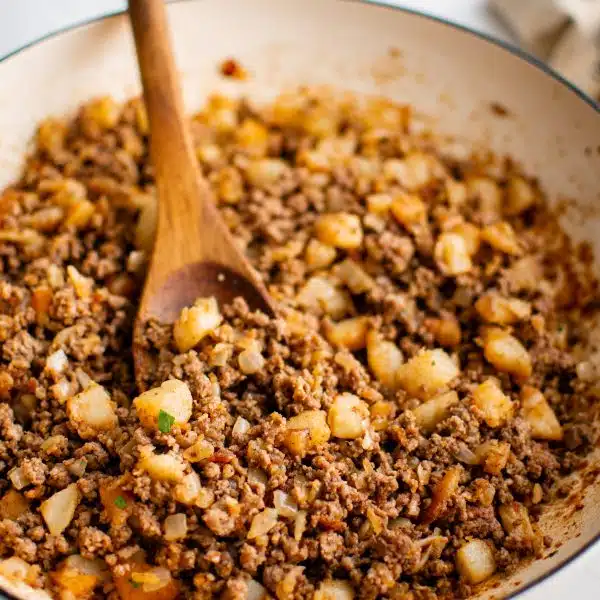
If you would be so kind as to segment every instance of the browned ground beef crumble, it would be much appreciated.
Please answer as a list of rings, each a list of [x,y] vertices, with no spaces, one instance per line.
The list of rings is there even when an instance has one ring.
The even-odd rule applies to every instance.
[[[264,278],[281,309],[277,320],[250,311],[241,299],[220,310],[223,320],[187,344],[174,337],[173,326],[149,322],[141,340],[149,355],[143,374],[144,390],[178,379],[175,398],[187,398],[189,414],[143,414],[131,360],[132,322],[152,236],[155,202],[144,109],[136,99],[120,107],[107,97],[90,103],[70,122],[43,122],[20,181],[0,195],[0,558],[17,557],[32,566],[23,572],[27,582],[64,599],[76,597],[170,600],[174,597],[240,599],[261,597],[265,590],[276,599],[379,598],[410,600],[467,596],[476,580],[512,570],[525,558],[541,555],[549,544],[534,525],[558,478],[580,467],[592,443],[595,400],[589,364],[582,361],[597,291],[588,247],[572,245],[547,207],[539,186],[508,159],[455,156],[441,139],[412,127],[411,110],[379,99],[364,100],[300,92],[257,110],[247,102],[214,97],[192,121],[198,159],[234,235]],[[461,563],[460,549],[470,544],[489,565],[480,578]],[[215,306],[203,301],[197,310],[214,316]]]

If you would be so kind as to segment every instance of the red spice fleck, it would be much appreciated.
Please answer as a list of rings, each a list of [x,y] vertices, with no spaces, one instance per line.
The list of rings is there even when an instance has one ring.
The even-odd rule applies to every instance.
[[[220,67],[220,71],[223,76],[237,79],[241,80],[246,79],[247,75],[247,71],[241,66],[239,62],[232,58],[224,60]]]

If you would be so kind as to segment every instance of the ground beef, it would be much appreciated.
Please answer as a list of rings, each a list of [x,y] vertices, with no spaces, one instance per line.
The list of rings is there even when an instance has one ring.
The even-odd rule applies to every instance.
[[[157,199],[147,147],[148,123],[139,99],[120,106],[107,97],[89,102],[70,122],[50,119],[42,124],[20,180],[0,197],[0,560],[14,556],[32,565],[27,581],[60,597],[70,596],[68,574],[84,565],[102,570],[86,593],[94,599],[128,597],[127,590],[159,585],[161,597],[243,599],[267,593],[282,600],[335,597],[424,599],[462,597],[473,591],[468,572],[457,570],[457,555],[466,543],[483,541],[499,572],[509,572],[549,543],[535,523],[563,475],[581,466],[596,441],[598,358],[580,361],[594,341],[597,287],[588,247],[574,245],[560,229],[539,185],[507,158],[454,156],[434,134],[412,127],[409,109],[377,98],[357,101],[305,90],[258,108],[245,101],[214,96],[191,123],[199,163],[234,237],[264,279],[279,308],[276,318],[252,310],[242,298],[222,307],[205,299],[188,309],[218,316],[218,324],[204,332],[184,323],[196,342],[183,346],[171,323],[148,322],[136,335],[142,352],[136,386],[131,351],[132,325],[152,242]],[[69,519],[58,528],[48,508],[58,498]],[[161,409],[139,393],[156,387]],[[175,385],[175,404],[161,385]]]

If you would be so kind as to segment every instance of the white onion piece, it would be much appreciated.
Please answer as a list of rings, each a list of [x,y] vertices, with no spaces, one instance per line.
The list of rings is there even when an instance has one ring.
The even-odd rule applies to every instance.
[[[173,541],[179,539],[185,538],[187,531],[187,516],[183,513],[175,513],[177,514],[167,516],[164,522],[165,539],[168,541]]]

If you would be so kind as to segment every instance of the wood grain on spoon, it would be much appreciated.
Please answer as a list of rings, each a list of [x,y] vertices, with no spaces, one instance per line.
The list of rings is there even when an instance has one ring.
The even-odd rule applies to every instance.
[[[150,318],[156,318],[164,322],[173,322],[183,307],[192,304],[198,296],[215,296],[221,305],[238,296],[244,296],[250,307],[274,314],[274,305],[258,275],[237,247],[213,203],[210,191],[198,168],[184,111],[181,89],[170,45],[165,9],[162,0],[130,0],[129,8],[150,127],[150,149],[158,197],[158,220],[154,248],[138,313],[136,328]],[[134,343],[134,353],[137,371],[139,349]]]

